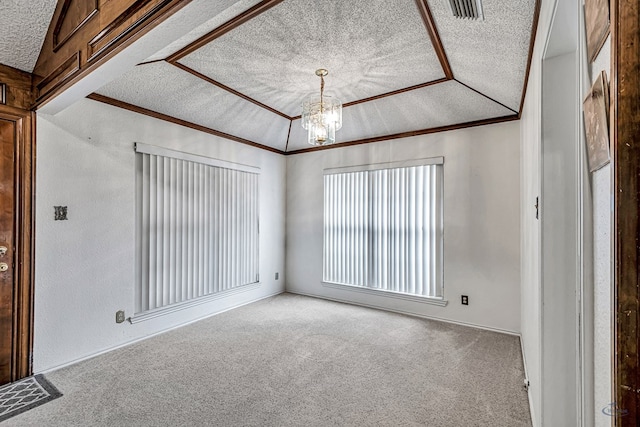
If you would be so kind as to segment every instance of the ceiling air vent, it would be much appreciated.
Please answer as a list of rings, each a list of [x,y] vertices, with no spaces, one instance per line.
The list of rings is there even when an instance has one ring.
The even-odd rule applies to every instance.
[[[449,0],[453,15],[458,18],[480,19],[484,21],[484,17],[481,0]]]

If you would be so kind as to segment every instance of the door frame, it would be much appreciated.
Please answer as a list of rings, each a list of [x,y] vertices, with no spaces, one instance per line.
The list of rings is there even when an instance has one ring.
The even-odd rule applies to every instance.
[[[640,183],[637,178],[640,173],[640,146],[637,141],[640,124],[640,107],[637,100],[640,96],[640,77],[637,72],[640,65],[640,25],[640,7],[636,1],[611,0],[611,94],[610,129],[611,141],[613,216],[613,290],[614,328],[612,353],[613,365],[613,395],[615,399],[615,427],[636,426],[640,415],[640,315],[640,291],[638,284],[640,277],[640,267],[638,263],[640,248],[637,243],[640,238]]]
[[[15,247],[14,254],[13,312],[12,319],[12,351],[11,378],[12,382],[32,374],[34,294],[34,240],[35,156],[35,112],[20,109],[0,104],[0,119],[15,123],[16,135],[14,157],[15,175],[14,238]]]

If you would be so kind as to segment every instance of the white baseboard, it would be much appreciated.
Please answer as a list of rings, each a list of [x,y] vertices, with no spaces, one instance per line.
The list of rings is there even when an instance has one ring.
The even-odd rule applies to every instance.
[[[284,289],[271,294],[248,301],[219,311],[216,311],[186,322],[178,324],[146,336],[138,338],[89,354],[65,363],[38,371],[33,373],[33,375],[49,373],[63,368],[101,355],[148,339],[185,326],[228,311],[278,295],[286,292]]]
[[[386,307],[370,304],[366,304],[344,299],[329,297],[287,289],[286,292],[321,299],[344,303],[371,308],[391,312],[438,321],[490,331],[515,336],[520,336],[520,333],[513,331],[481,325],[442,318],[435,316],[431,316],[404,310],[391,309]]]

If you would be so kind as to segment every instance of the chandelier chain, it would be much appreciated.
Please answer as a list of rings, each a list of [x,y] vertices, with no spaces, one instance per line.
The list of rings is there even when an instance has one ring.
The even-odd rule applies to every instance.
[[[324,86],[325,84],[323,75],[320,75],[321,81],[320,101],[320,105],[321,115],[324,111],[324,107],[323,96]]]

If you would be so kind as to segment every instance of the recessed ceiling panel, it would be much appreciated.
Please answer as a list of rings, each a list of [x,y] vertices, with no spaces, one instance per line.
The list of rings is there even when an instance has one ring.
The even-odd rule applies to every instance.
[[[290,121],[214,86],[166,62],[157,62],[136,67],[118,79],[107,84],[98,91],[99,94],[167,115],[184,120],[278,149],[284,149]]]
[[[336,143],[345,142],[400,133],[464,123],[491,118],[514,115],[514,112],[500,105],[454,81],[443,83],[364,103],[354,105],[343,109],[343,128],[336,133]],[[306,132],[301,126],[300,119],[293,121],[287,151],[293,151],[311,147],[306,141]]]
[[[253,6],[262,0],[240,0],[222,12],[175,41],[145,60],[145,62],[164,59],[216,28]]]
[[[453,72],[454,78],[489,96],[516,111],[519,110],[527,64],[533,18],[536,0],[482,0],[485,20],[458,19],[454,17],[447,0],[429,0],[429,4]]]
[[[414,0],[367,0],[333,1],[286,0],[184,57],[179,62],[225,85],[290,116],[298,116],[302,97],[309,93],[319,92],[320,80],[314,73],[317,68],[327,68],[326,89],[345,102],[361,99],[443,78],[444,74]]]

